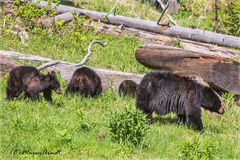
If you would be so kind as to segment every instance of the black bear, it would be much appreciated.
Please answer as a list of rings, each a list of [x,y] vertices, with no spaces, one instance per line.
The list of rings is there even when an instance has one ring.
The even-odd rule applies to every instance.
[[[93,97],[100,95],[102,91],[102,87],[101,80],[97,73],[91,69],[86,67],[80,67],[82,68],[78,68],[74,73],[69,83],[68,84],[66,91],[67,94],[71,93],[78,94],[81,96],[86,97],[90,96]]]
[[[52,102],[52,98],[51,93],[53,89],[56,93],[61,94],[61,90],[59,81],[54,71],[50,73],[46,74],[41,74],[39,70],[37,68],[29,66],[19,66],[12,69],[9,74],[9,79],[8,79],[6,91],[7,99],[12,99],[19,96],[23,91],[24,91],[27,97],[32,98],[32,99],[38,97],[39,92],[43,92],[44,99],[48,101],[48,102]]]
[[[222,114],[224,113],[224,109],[218,96],[213,90],[209,87],[204,86],[188,78],[178,76],[178,75],[166,72],[150,72],[145,75],[140,84],[137,93],[137,98],[136,107],[142,110],[146,113],[148,118],[152,121],[152,113],[155,111],[157,114],[162,115],[172,112],[177,114],[177,115],[183,122],[187,122],[188,125],[197,130],[202,130],[203,128],[201,117],[201,107],[202,107],[208,110]]]
[[[138,86],[138,84],[132,80],[125,80],[119,85],[119,89],[118,92],[119,90],[119,95],[122,96],[128,96],[135,97],[136,95],[137,90]]]

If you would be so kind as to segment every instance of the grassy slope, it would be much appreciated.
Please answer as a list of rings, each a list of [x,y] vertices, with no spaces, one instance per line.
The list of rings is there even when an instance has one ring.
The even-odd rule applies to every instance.
[[[69,97],[54,94],[54,105],[49,105],[43,100],[33,102],[27,99],[21,98],[12,102],[5,101],[5,91],[7,76],[0,79],[0,149],[0,159],[14,158],[19,158],[28,159],[32,158],[49,159],[53,158],[58,159],[114,159],[129,159],[151,159],[155,158],[168,159],[177,159],[186,141],[191,141],[197,137],[199,137],[201,143],[205,145],[207,139],[212,142],[216,149],[216,158],[223,159],[239,159],[240,151],[240,111],[239,107],[233,107],[231,97],[226,97],[228,110],[224,116],[220,117],[203,112],[203,123],[206,131],[202,134],[195,132],[183,125],[177,125],[175,115],[168,115],[160,118],[156,117],[156,123],[152,125],[142,145],[136,147],[128,146],[121,146],[111,141],[108,127],[109,115],[114,111],[120,111],[124,106],[128,105],[134,107],[136,100],[129,98],[123,98],[119,97],[116,91],[110,89],[99,97],[94,99],[89,98]],[[63,35],[49,34],[42,33],[30,35],[31,38],[27,46],[23,46],[16,37],[9,35],[0,35],[0,49],[10,50],[11,49],[38,55],[75,62],[80,60],[85,54],[87,46],[92,39],[98,39],[109,42],[108,47],[104,48],[97,46],[94,47],[94,53],[87,65],[106,67],[116,70],[129,71],[139,73],[145,73],[147,69],[138,64],[134,58],[134,50],[142,43],[135,39],[130,37],[115,37],[107,35],[95,34],[90,30],[79,33],[64,27],[62,31]],[[10,152],[15,149],[35,151],[41,151],[45,149],[52,151],[62,150],[61,155],[45,155],[39,156],[35,155],[11,155]],[[99,133],[105,134],[106,138],[102,140],[97,139]],[[64,91],[67,82],[60,80]],[[29,64],[27,61],[22,63]]]

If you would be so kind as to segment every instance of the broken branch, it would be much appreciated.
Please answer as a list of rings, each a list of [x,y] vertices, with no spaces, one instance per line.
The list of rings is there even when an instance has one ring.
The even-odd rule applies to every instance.
[[[97,43],[104,47],[108,44],[106,43],[104,43],[98,40],[93,40],[95,41],[92,41],[88,47],[88,53],[81,62],[75,65],[77,67],[83,66],[87,61],[88,59],[92,54],[91,49],[94,44]]]

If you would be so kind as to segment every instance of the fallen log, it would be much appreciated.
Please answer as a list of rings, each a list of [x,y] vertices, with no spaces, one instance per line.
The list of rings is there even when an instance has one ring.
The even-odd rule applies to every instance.
[[[164,70],[169,71],[185,76],[199,76],[211,86],[219,91],[224,91],[231,92],[235,94],[240,95],[240,63],[214,55],[209,55],[196,52],[189,51],[177,48],[166,46],[161,45],[147,44],[149,45],[140,46],[136,51],[135,56],[138,62],[147,67],[152,69],[159,70]]]
[[[240,51],[238,50],[229,49],[218,46],[211,44],[204,43],[192,41],[191,40],[179,39],[172,37],[161,35],[149,32],[143,31],[138,30],[138,29],[127,28],[122,32],[128,33],[135,36],[148,43],[153,43],[163,45],[168,45],[172,46],[176,45],[176,43],[178,40],[182,48],[189,51],[198,52],[209,55],[213,55],[225,58],[232,59],[239,59],[240,57]]]
[[[64,13],[74,11],[78,14],[82,14],[90,17],[94,20],[117,25],[121,25],[132,28],[139,29],[146,31],[163,34],[165,35],[177,37],[191,40],[215,44],[232,47],[239,48],[240,48],[240,37],[238,37],[227,35],[212,32],[198,29],[193,29],[184,27],[176,26],[172,26],[158,25],[156,22],[138,19],[123,16],[113,15],[108,15],[108,20],[106,20],[105,15],[107,15],[107,13],[105,13],[94,11],[83,9],[79,9],[79,8],[62,5],[57,5],[53,3],[52,2],[52,6],[56,11],[58,13]],[[40,7],[44,7],[49,8],[48,2],[42,1],[40,1],[38,5]],[[31,2],[38,2],[38,0],[31,0]]]
[[[95,67],[88,67],[91,68],[98,73],[101,79],[103,88],[103,91],[107,90],[108,88],[112,86],[117,90],[121,82],[127,79],[129,79],[135,81],[136,83],[140,83],[140,81],[144,75],[125,72],[115,71],[112,70]],[[60,63],[54,66],[50,66],[47,70],[54,70],[60,72],[61,76],[64,80],[69,81],[71,78],[74,72],[77,68],[75,63],[73,63],[62,61],[56,61]],[[13,51],[1,51],[0,49],[0,56],[2,55],[8,57],[13,57],[24,60],[28,60],[38,62],[45,62],[43,63],[50,62],[55,62],[55,61],[49,58],[41,57],[28,54],[24,54]]]
[[[178,40],[181,45],[182,48],[187,50],[192,51],[215,55],[226,58],[235,59],[240,58],[240,51],[231,49],[227,49],[222,47],[210,44],[198,42],[176,38],[154,33],[126,27],[122,28],[117,26],[115,26],[108,24],[95,24],[95,22],[87,22],[86,26],[90,26],[94,28],[96,32],[100,32],[106,34],[112,34],[118,36],[121,34],[130,35],[134,36],[143,41],[147,43],[154,43],[158,44],[174,46],[177,42]],[[50,22],[53,26],[54,22],[59,20],[65,22],[63,23],[68,22],[72,20],[73,16],[71,12],[68,12],[58,15],[53,18],[52,18]]]
[[[2,55],[0,55],[0,77],[5,75],[7,73],[13,68],[20,65],[21,64],[17,62],[13,59]]]

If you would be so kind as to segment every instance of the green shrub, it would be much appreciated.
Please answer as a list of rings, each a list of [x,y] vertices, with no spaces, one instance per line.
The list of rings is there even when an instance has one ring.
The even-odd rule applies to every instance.
[[[146,116],[140,111],[134,108],[126,107],[128,108],[124,108],[124,111],[120,113],[113,113],[110,119],[110,132],[113,140],[116,141],[121,144],[125,144],[125,143],[129,142],[135,145],[139,144],[143,139],[149,127],[148,126],[146,122]]]
[[[52,5],[51,3],[53,2],[57,4],[61,1],[57,0],[48,0],[48,5],[46,8],[42,7],[40,8],[36,6],[40,3],[38,2],[34,3],[30,2],[25,3],[23,0],[14,0],[13,4],[17,7],[16,12],[14,12],[13,19],[14,21],[18,16],[23,23],[24,21],[24,25],[32,29],[35,27],[40,25],[38,21],[40,19],[42,19],[49,16],[52,17],[56,15],[56,12],[52,9]]]
[[[180,157],[178,157],[182,159],[193,160],[205,159],[204,160],[212,159],[216,158],[216,153],[217,149],[216,147],[211,140],[207,139],[201,142],[199,138],[195,138],[193,141],[189,142],[184,142],[180,153]]]

